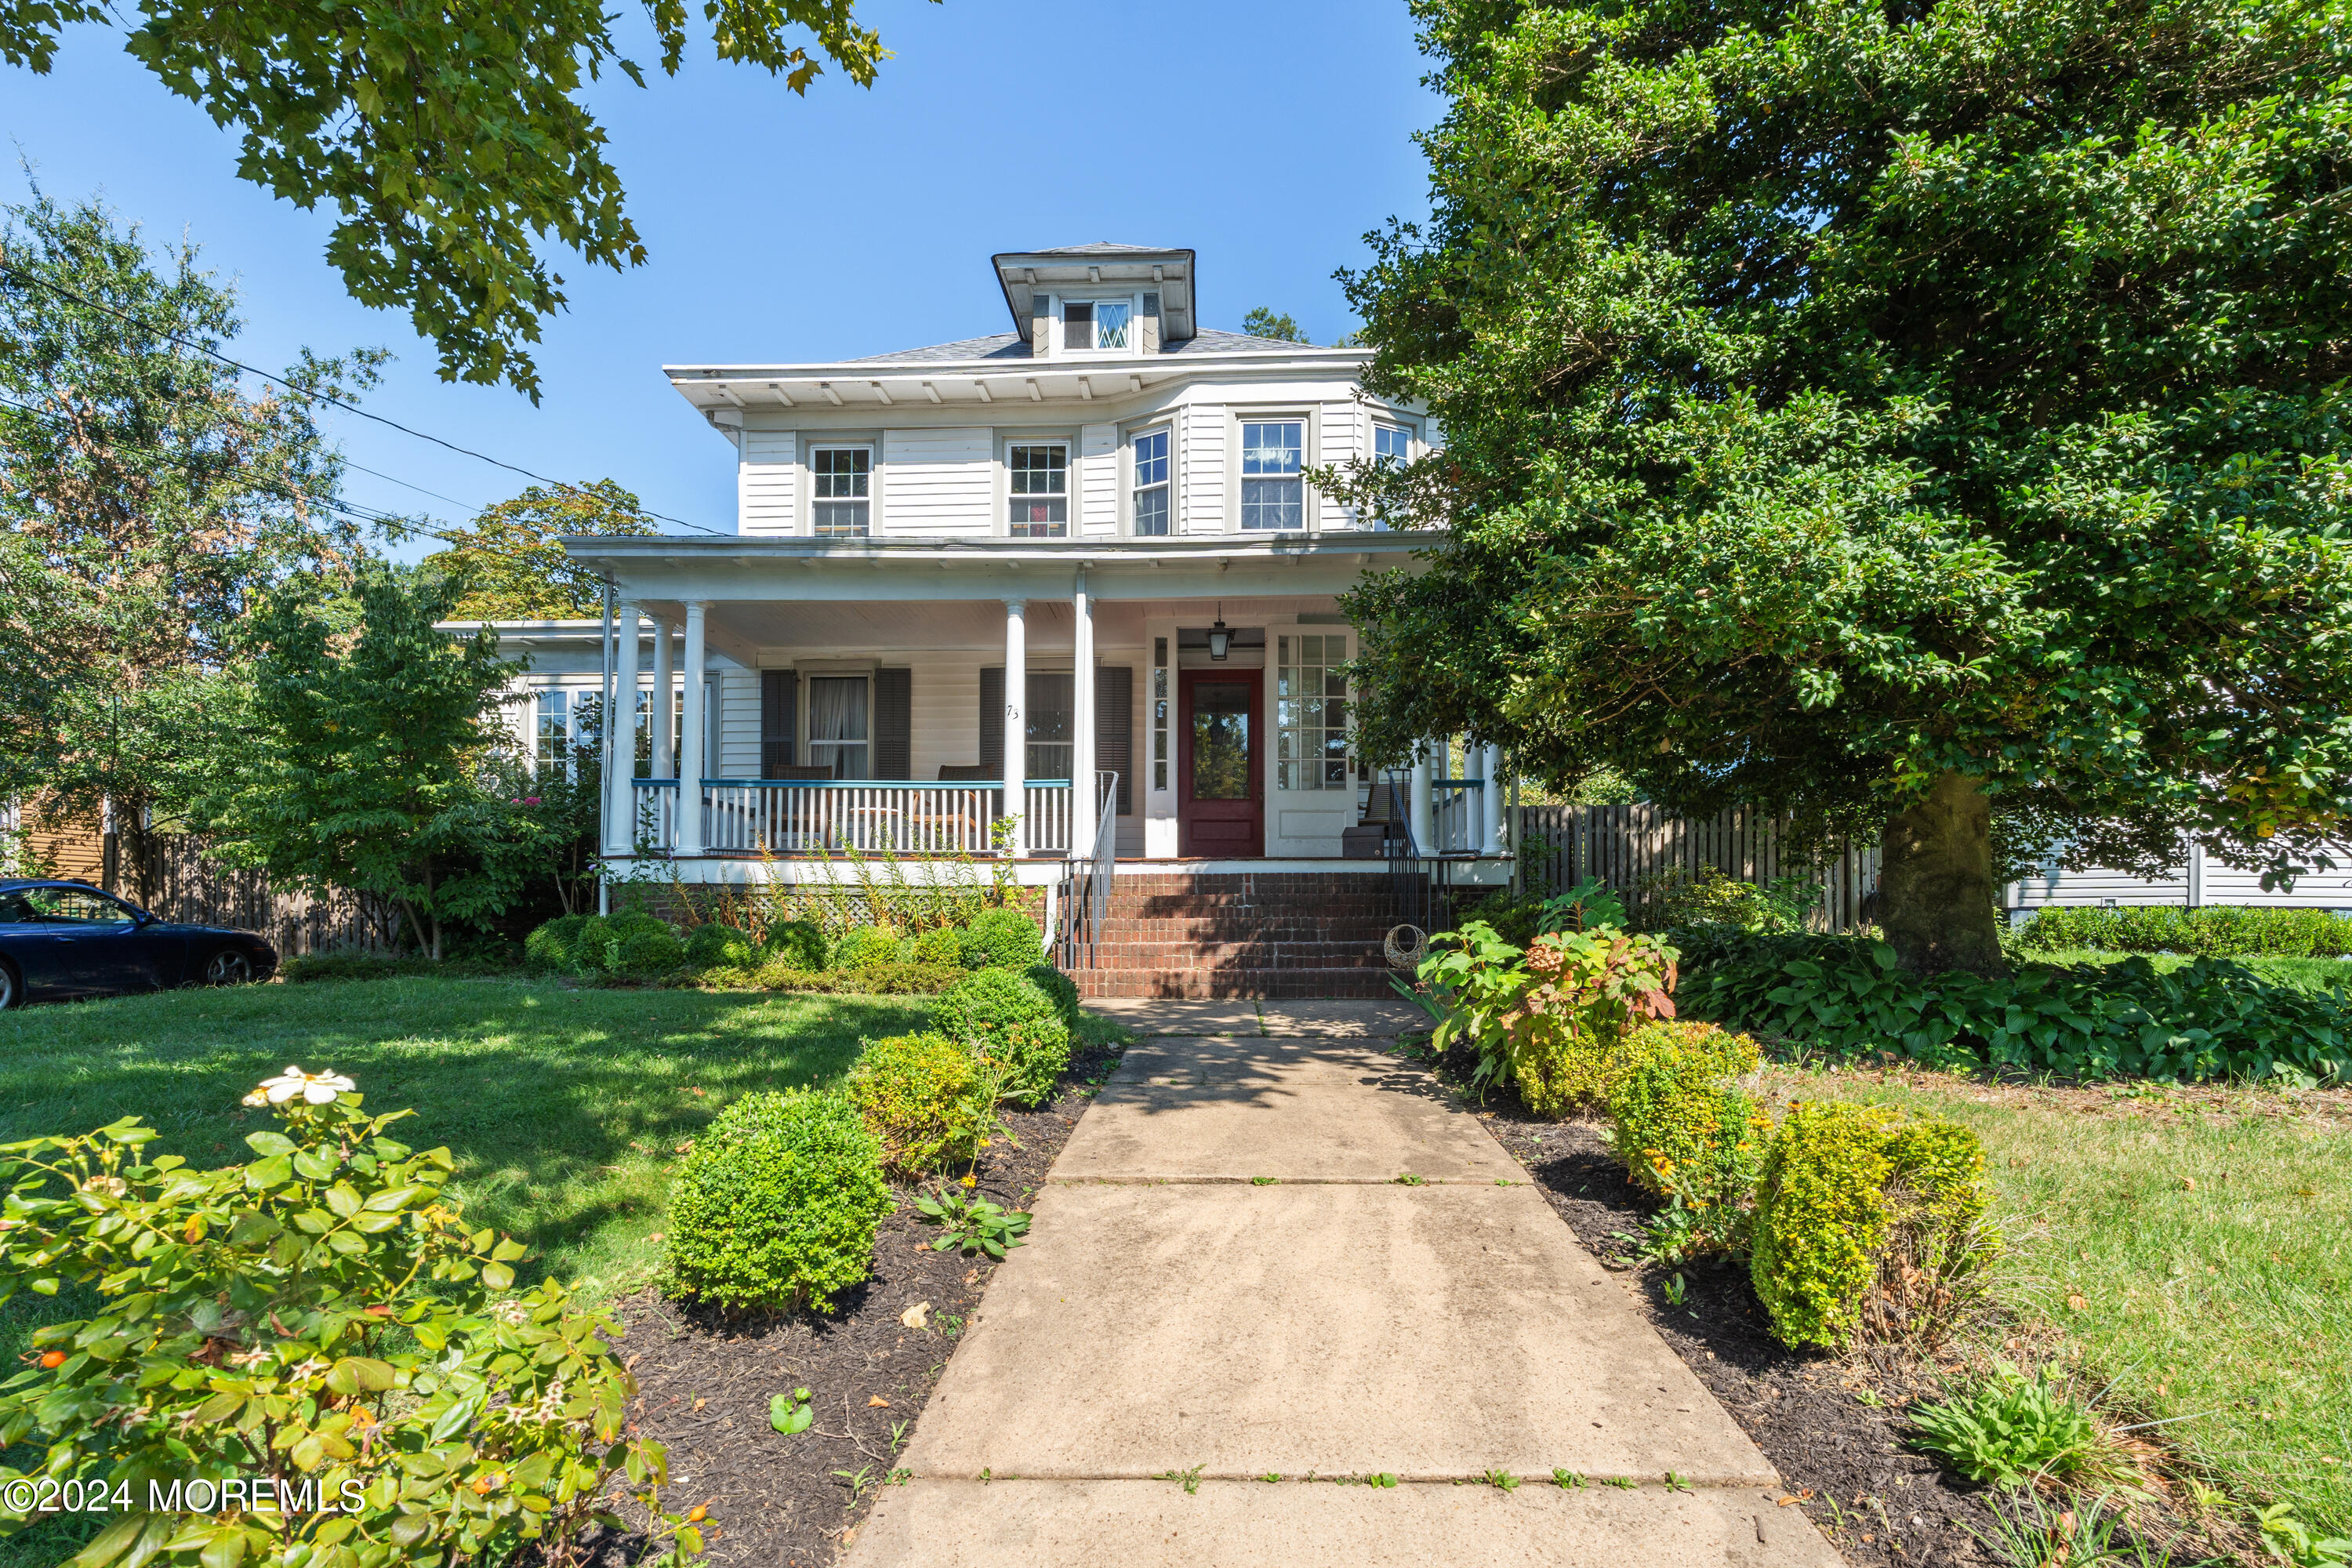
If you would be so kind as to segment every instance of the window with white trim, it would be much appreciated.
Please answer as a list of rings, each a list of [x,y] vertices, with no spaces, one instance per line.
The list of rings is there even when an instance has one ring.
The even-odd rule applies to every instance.
[[[1152,789],[1163,791],[1169,787],[1170,732],[1170,707],[1169,637],[1161,637],[1153,638],[1152,700],[1151,725],[1152,734]]]
[[[1410,459],[1411,432],[1406,426],[1382,422],[1375,422],[1373,465],[1378,468],[1395,468],[1404,466]]]
[[[1342,633],[1277,637],[1276,756],[1278,787],[1292,790],[1335,790],[1348,787],[1347,681],[1341,668],[1348,656],[1348,639]]]
[[[1305,426],[1303,421],[1245,421],[1241,427],[1240,523],[1244,531],[1300,531],[1304,529],[1303,481]]]
[[[1170,432],[1165,427],[1134,436],[1130,444],[1132,463],[1131,499],[1132,532],[1139,536],[1163,536],[1169,533],[1171,484],[1169,465]]]
[[[866,447],[815,447],[811,458],[813,482],[813,532],[819,537],[866,537],[869,532],[872,449]]]
[[[536,695],[534,763],[536,771],[542,773],[569,773],[572,760],[572,693],[560,689],[542,689]]]
[[[1062,346],[1066,352],[1087,352],[1126,350],[1130,344],[1131,302],[1128,300],[1066,300],[1062,302]]]
[[[1010,446],[1007,454],[1009,486],[1009,533],[1015,538],[1065,537],[1067,533],[1069,487],[1069,451],[1066,443],[1027,443]]]
[[[869,704],[867,677],[811,677],[808,681],[808,748],[811,763],[830,767],[835,779],[866,779],[871,777],[868,764]]]

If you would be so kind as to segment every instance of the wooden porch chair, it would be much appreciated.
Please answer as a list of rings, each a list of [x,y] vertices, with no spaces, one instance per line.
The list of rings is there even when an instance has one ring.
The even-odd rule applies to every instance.
[[[974,824],[962,810],[940,813],[930,824],[946,840],[961,844],[985,829],[986,822]],[[940,764],[937,783],[984,783],[1001,779],[1002,773],[992,773],[985,764]],[[999,790],[991,795],[990,820],[1002,814],[1001,796]]]

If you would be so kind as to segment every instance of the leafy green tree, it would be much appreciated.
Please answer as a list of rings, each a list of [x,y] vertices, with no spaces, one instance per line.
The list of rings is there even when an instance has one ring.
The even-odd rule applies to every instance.
[[[51,819],[94,824],[110,799],[131,872],[147,894],[151,821],[177,808],[220,713],[216,674],[235,658],[235,629],[260,595],[295,572],[350,563],[362,545],[339,510],[340,462],[312,420],[319,396],[349,396],[373,382],[378,354],[303,361],[287,372],[288,388],[247,394],[236,374],[192,345],[218,346],[238,331],[234,292],[198,268],[193,246],[151,254],[138,233],[95,202],[67,207],[39,193],[0,225],[0,796],[37,797]]]
[[[313,578],[276,595],[254,616],[251,710],[239,744],[248,760],[241,777],[210,801],[205,816],[215,851],[232,863],[263,868],[278,885],[350,888],[398,909],[427,957],[441,958],[445,921],[492,917],[520,898],[538,864],[557,851],[494,764],[501,736],[492,719],[519,665],[499,658],[494,631],[457,639],[436,628],[454,603],[454,584],[373,562],[358,573],[345,595]]]
[[[583,618],[600,614],[601,577],[569,558],[559,541],[562,535],[652,534],[659,531],[635,496],[609,479],[586,485],[550,489],[533,485],[510,500],[488,507],[463,529],[448,535],[450,548],[425,556],[423,565],[457,579],[462,588],[452,613],[465,619]]]
[[[1248,335],[1271,340],[1305,344],[1309,342],[1293,317],[1286,313],[1278,314],[1262,306],[1252,309],[1243,319],[1243,331]]]
[[[583,101],[609,68],[643,87],[646,77],[614,36],[623,14],[589,0],[436,6],[324,6],[277,0],[226,5],[142,0],[125,47],[164,84],[240,135],[239,175],[307,209],[326,202],[341,214],[326,249],[352,297],[367,306],[406,309],[418,333],[438,345],[443,377],[488,384],[504,380],[537,399],[539,378],[527,345],[539,340],[541,320],[564,307],[563,283],[542,253],[554,244],[616,271],[643,262],[646,251],[625,208],[621,179],[605,156],[606,133]],[[877,33],[856,25],[853,0],[704,0],[719,58],[763,67],[802,95],[829,60],[863,87],[887,56]],[[105,0],[0,0],[0,60],[47,73],[67,26],[118,19]],[[675,75],[687,47],[687,8],[677,0],[645,0],[661,69]]]
[[[1614,765],[1649,798],[1695,813],[1741,801],[1796,811],[1813,831],[1883,837],[1882,924],[1915,969],[1998,969],[1993,820],[2025,843],[2064,837],[2072,863],[2176,863],[2188,836],[2231,863],[2290,876],[2343,831],[2352,772],[2352,544],[2345,382],[2352,371],[2351,18],[2340,0],[1969,0],[1712,4],[1675,0],[1417,0],[1449,111],[1425,140],[1435,204],[1426,230],[1392,224],[1349,287],[1376,352],[1370,384],[1430,404],[1448,445],[1401,474],[1355,471],[1343,487],[1403,522],[1450,527],[1420,573],[1370,580],[1349,602],[1364,632],[1367,751],[1394,758],[1418,735],[1475,732],[1559,784]]]

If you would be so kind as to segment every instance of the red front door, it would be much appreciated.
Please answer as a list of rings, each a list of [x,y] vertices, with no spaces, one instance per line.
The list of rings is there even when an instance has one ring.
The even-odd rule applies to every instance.
[[[1199,858],[1258,858],[1264,853],[1262,768],[1259,718],[1263,676],[1256,670],[1181,670],[1179,742],[1181,854]]]

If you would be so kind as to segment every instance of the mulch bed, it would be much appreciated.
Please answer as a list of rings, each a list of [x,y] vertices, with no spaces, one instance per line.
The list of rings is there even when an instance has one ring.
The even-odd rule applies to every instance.
[[[704,1505],[707,1563],[789,1568],[830,1564],[885,1485],[996,1265],[985,1258],[933,1250],[939,1230],[919,1224],[902,1190],[900,1206],[879,1227],[873,1278],[836,1299],[833,1312],[730,1320],[644,1291],[616,1304],[626,1329],[620,1349],[641,1385],[631,1413],[634,1430],[666,1445],[671,1474],[664,1501],[677,1512]],[[985,1150],[977,1170],[979,1193],[1009,1208],[1025,1208],[1100,1081],[1117,1059],[1116,1048],[1080,1047],[1053,1101],[1037,1112],[1007,1109],[1003,1119],[1019,1143]],[[801,1434],[780,1436],[769,1424],[771,1397],[802,1386],[810,1390],[815,1420]],[[635,1539],[614,1543],[602,1561],[617,1565],[633,1556]],[[927,1303],[921,1328],[909,1326],[903,1315]]]
[[[1890,1354],[1874,1364],[1790,1350],[1775,1339],[1742,1266],[1714,1262],[1625,1277],[1635,1300],[1658,1331],[1769,1458],[1822,1531],[1852,1563],[1964,1568],[2001,1563],[1970,1531],[1992,1531],[1989,1489],[1958,1479],[1907,1445],[1894,1404],[1926,1391],[1927,1368]],[[1594,1121],[1543,1122],[1517,1109],[1490,1107],[1479,1112],[1486,1127],[1522,1164],[1583,1246],[1613,1270],[1632,1270],[1633,1247],[1619,1233],[1637,1234],[1657,1204],[1629,1183]],[[1667,1304],[1664,1286],[1678,1271],[1687,1289],[1680,1306]],[[1874,1409],[1857,1396],[1865,1394],[1887,1403]]]

